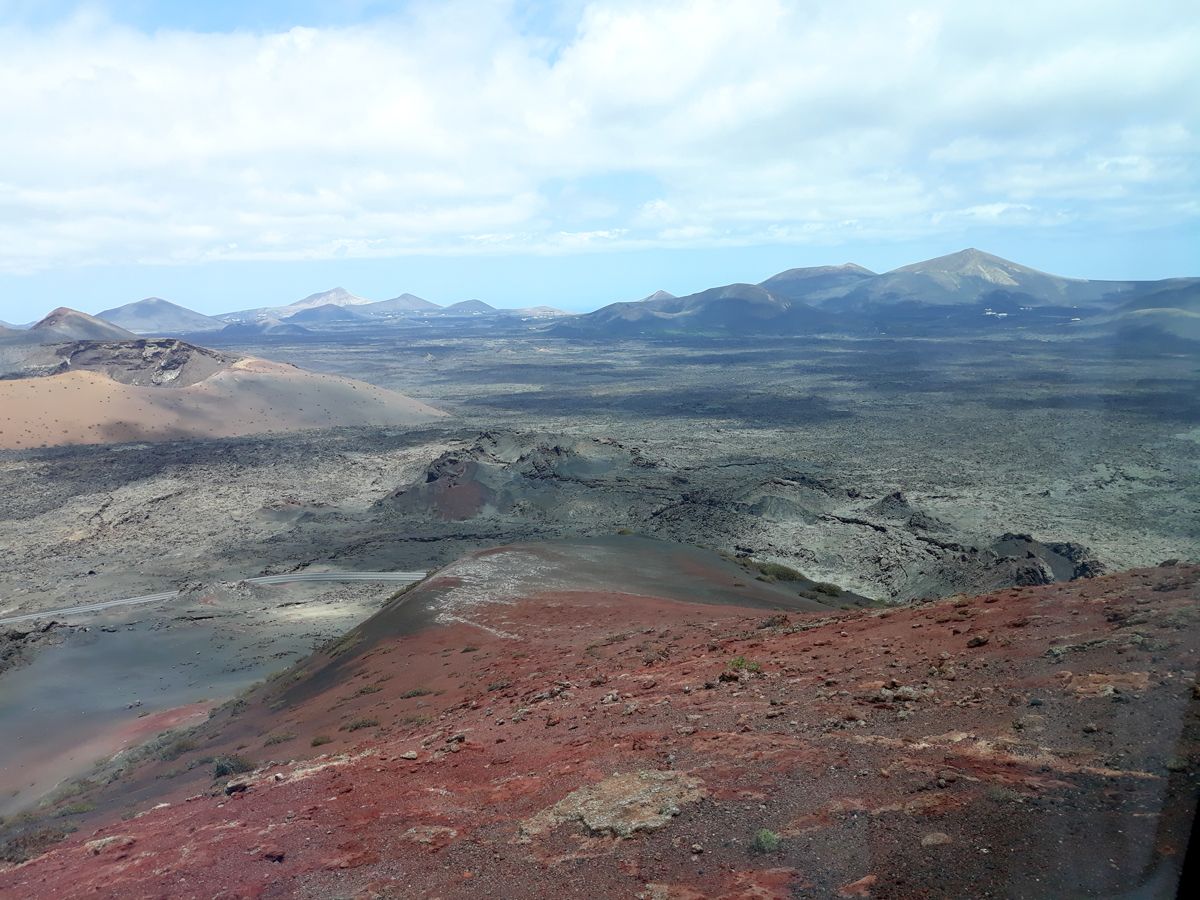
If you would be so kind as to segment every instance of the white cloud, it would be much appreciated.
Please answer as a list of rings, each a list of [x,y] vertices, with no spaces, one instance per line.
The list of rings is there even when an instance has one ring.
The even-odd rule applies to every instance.
[[[405,18],[346,28],[299,28],[272,34],[141,33],[86,14],[49,29],[0,28],[0,271],[28,271],[77,263],[309,258],[524,250],[558,252],[610,247],[836,240],[838,234],[908,237],[979,221],[1016,227],[1122,219],[1122,227],[1177,225],[1196,217],[1200,27],[1188,3],[1004,3],[793,3],[771,0],[591,3],[581,9],[575,31],[559,47],[520,31],[513,11],[484,0],[425,6]]]

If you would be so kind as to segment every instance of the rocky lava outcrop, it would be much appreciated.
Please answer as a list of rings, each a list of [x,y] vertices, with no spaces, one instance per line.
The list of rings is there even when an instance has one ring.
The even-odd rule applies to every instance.
[[[194,729],[170,763],[150,756],[89,795],[97,806],[71,838],[29,861],[0,872],[0,893],[13,896],[182,897],[755,897],[1172,896],[1195,808],[1200,743],[1196,713],[1200,566],[1167,566],[882,610],[755,611],[735,605],[599,590],[539,589],[544,573],[439,622],[424,585],[402,596],[368,623]]]
[[[650,452],[635,444],[602,437],[533,432],[489,431],[435,458],[418,478],[382,497],[372,509],[380,530],[450,544],[461,537],[466,548],[515,538],[530,540],[632,531],[675,542],[717,547],[737,554],[778,561],[881,600],[902,600],[1060,581],[1100,574],[1105,569],[1084,545],[1003,531],[993,523],[965,527],[951,524],[897,490],[880,498],[865,496],[852,474],[824,471],[797,459],[784,466],[764,458],[733,458],[705,467],[683,465],[676,454]]]

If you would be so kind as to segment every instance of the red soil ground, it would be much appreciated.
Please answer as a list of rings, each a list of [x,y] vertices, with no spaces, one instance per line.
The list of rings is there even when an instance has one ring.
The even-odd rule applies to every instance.
[[[4,897],[647,897],[996,897],[1173,896],[1195,806],[1200,747],[1196,703],[1200,567],[1179,565],[895,609],[773,617],[762,611],[590,592],[559,592],[475,609],[474,624],[435,626],[342,648],[342,656],[318,655],[195,731],[196,749],[178,761],[149,763],[97,795],[100,808],[77,833],[36,859],[0,872]],[[167,778],[181,763],[236,751],[261,764],[254,773],[212,781],[210,764]]]

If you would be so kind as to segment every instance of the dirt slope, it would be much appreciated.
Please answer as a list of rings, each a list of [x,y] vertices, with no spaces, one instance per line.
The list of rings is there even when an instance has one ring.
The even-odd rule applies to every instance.
[[[99,807],[70,839],[38,858],[0,873],[0,893],[7,896],[188,897],[959,897],[1172,896],[1194,809],[1198,760],[1195,681],[1200,566],[1178,565],[883,611],[781,614],[600,591],[503,592],[440,624],[418,614],[402,623],[403,597],[392,604],[393,634],[352,634],[196,729],[178,758],[135,766],[94,797]],[[257,770],[212,781],[212,762],[236,752]]]
[[[339,376],[319,374],[255,358],[240,359],[209,353],[197,378],[183,378],[178,385],[166,383],[186,368],[166,370],[166,380],[147,378],[142,384],[116,365],[128,355],[123,344],[103,344],[75,355],[82,365],[49,376],[0,380],[0,448],[13,449],[46,446],[219,437],[353,425],[402,425],[437,419],[445,414],[407,396]],[[190,348],[198,352],[188,365],[198,364],[200,348]],[[130,342],[140,347],[152,342]]]

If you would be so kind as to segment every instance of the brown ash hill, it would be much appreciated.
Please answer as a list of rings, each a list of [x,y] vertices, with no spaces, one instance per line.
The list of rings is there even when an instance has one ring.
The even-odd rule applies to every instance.
[[[439,419],[446,414],[401,394],[343,377],[317,373],[261,359],[218,352],[172,339],[122,339],[114,340],[82,340],[40,345],[20,358],[19,367],[0,382],[0,448],[12,449],[64,445],[193,439],[371,424],[407,425]]]

